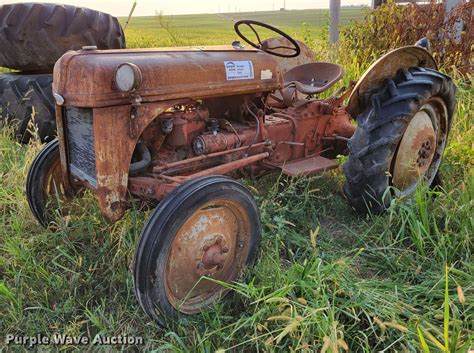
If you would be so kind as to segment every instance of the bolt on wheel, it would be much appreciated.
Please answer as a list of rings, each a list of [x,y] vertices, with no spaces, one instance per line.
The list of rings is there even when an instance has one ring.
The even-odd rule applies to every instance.
[[[161,324],[182,314],[196,314],[208,307],[215,301],[227,293],[228,289],[217,282],[231,282],[237,280],[243,269],[254,261],[260,239],[260,222],[258,209],[252,196],[242,185],[226,177],[217,176],[196,179],[182,185],[161,202],[149,219],[142,232],[135,258],[134,271],[135,292],[142,307],[147,314]]]

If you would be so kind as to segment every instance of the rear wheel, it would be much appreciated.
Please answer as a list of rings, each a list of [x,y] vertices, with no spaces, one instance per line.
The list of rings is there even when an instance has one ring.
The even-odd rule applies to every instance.
[[[455,97],[456,89],[451,78],[434,70],[422,68],[411,68],[399,72],[395,78],[385,82],[383,86],[378,88],[368,95],[364,112],[357,117],[358,126],[354,135],[349,141],[349,158],[344,167],[346,178],[344,192],[352,206],[360,213],[380,213],[389,205],[392,195],[403,197],[411,195],[422,180],[429,186],[439,182],[437,175],[447,140],[456,104]],[[392,193],[386,190],[393,186]]]
[[[258,208],[251,194],[241,185],[228,177],[216,176],[194,179],[182,185],[162,201],[154,211],[143,229],[135,257],[134,274],[135,292],[144,311],[153,319],[163,325],[167,319],[175,319],[181,314],[195,314],[209,306],[229,290],[203,276],[224,282],[231,282],[237,279],[245,266],[252,264],[256,256],[261,231]]]
[[[86,8],[57,4],[25,3],[0,5],[0,67],[6,67],[17,70],[32,72],[52,73],[55,62],[68,50],[78,50],[85,46],[95,46],[99,49],[120,49],[125,47],[125,37],[122,29],[117,19],[111,15]]]
[[[37,155],[32,164],[28,173],[26,185],[26,194],[31,211],[39,223],[46,228],[52,219],[52,214],[46,210],[58,208],[59,201],[65,198],[64,186],[62,180],[59,150],[59,144],[58,140],[53,140],[45,146],[41,152]]]
[[[52,86],[53,76],[48,74],[40,75],[4,74],[0,76],[0,115],[2,125],[12,125],[15,130],[15,134],[18,140],[26,144],[31,139],[31,133],[28,128],[30,121],[33,121],[42,142],[48,142],[54,139],[56,135],[55,109],[52,92]]]

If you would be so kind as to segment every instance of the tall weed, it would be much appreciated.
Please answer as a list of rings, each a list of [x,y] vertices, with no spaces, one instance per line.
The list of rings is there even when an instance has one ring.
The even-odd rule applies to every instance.
[[[473,71],[472,55],[474,36],[474,29],[472,25],[474,5],[473,1],[460,3],[447,14],[443,4],[436,1],[431,0],[429,4],[416,4],[400,5],[392,0],[374,10],[366,12],[365,19],[342,29],[341,47],[344,49],[338,52],[345,63],[357,66],[369,64],[383,54],[386,50],[413,44],[422,37],[426,37],[431,43],[433,54],[443,69],[450,72],[455,71],[465,74]]]

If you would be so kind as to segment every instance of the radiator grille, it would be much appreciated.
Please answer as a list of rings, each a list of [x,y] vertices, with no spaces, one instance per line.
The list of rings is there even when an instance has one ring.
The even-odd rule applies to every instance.
[[[81,180],[89,182],[93,187],[97,187],[96,174],[95,151],[94,145],[93,118],[92,109],[86,108],[67,107],[65,115],[67,140],[68,142],[68,151],[70,171],[73,175]]]

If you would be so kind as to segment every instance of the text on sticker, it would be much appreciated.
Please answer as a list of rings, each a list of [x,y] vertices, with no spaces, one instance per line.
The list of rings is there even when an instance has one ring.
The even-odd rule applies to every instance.
[[[226,76],[227,80],[237,80],[254,79],[254,70],[252,61],[224,61],[225,68],[226,72]]]

